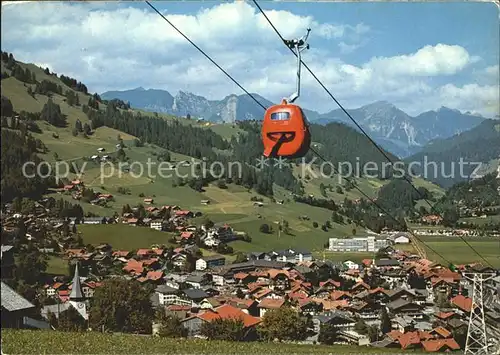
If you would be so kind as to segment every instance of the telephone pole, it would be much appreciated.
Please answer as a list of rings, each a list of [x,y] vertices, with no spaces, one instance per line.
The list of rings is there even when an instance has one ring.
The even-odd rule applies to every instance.
[[[488,355],[488,342],[484,312],[484,298],[485,294],[484,289],[484,283],[497,275],[494,273],[464,273],[464,277],[471,281],[473,285],[472,301],[466,343],[464,355]]]

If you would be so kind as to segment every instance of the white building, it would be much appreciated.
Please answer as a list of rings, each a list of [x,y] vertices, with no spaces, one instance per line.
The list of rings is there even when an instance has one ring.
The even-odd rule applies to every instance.
[[[329,238],[329,250],[337,252],[375,252],[392,244],[391,240],[385,239],[377,239],[372,236],[367,237],[347,238],[346,239],[334,238]]]
[[[162,221],[151,221],[150,224],[150,228],[155,229],[159,231],[163,230],[162,229]]]
[[[212,256],[208,256],[200,258],[196,261],[195,266],[196,270],[206,270],[207,268],[211,268],[225,265],[225,258],[221,255],[210,255]]]
[[[395,244],[406,244],[410,243],[410,238],[404,235],[398,235],[400,236],[395,236],[393,240]]]
[[[358,270],[360,266],[356,263],[352,261],[348,260],[342,263],[349,269],[351,269]]]

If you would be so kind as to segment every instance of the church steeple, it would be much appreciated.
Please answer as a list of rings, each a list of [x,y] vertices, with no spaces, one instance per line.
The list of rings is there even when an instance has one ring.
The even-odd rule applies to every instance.
[[[72,289],[70,294],[69,299],[73,301],[77,301],[84,300],[80,279],[78,267],[78,261],[75,266],[74,279],[73,277],[72,285]]]

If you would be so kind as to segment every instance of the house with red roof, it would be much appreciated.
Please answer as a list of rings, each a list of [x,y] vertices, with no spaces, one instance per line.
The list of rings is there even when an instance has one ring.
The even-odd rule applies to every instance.
[[[132,252],[124,250],[117,250],[112,253],[112,255],[114,259],[123,258],[127,259],[131,257],[132,256]]]
[[[278,309],[284,306],[287,302],[285,298],[275,298],[277,299],[269,298],[263,298],[259,303],[257,307],[258,308],[260,312],[259,317],[263,317],[266,312],[267,311],[271,309]]]
[[[182,231],[184,232],[181,232],[179,239],[181,243],[187,243],[194,238],[194,232],[186,231]]]
[[[127,263],[123,268],[123,272],[124,271],[130,274],[139,276],[143,274],[144,272],[144,268],[143,263],[134,259],[130,259]]]
[[[178,210],[176,211],[175,212],[175,216],[177,217],[192,218],[194,216],[193,212],[192,212],[188,210]]]
[[[423,341],[421,343],[425,351],[430,352],[446,352],[455,350],[459,350],[460,348],[459,344],[452,338],[449,338],[445,339],[434,339]]]
[[[146,283],[158,285],[162,283],[164,274],[162,271],[148,271],[145,276],[141,276],[136,280],[142,283]]]
[[[56,295],[59,291],[63,290],[67,290],[67,285],[63,283],[60,282],[56,282],[52,285],[48,284],[44,286],[45,292],[47,297],[52,297]]]
[[[181,321],[183,326],[188,329],[188,335],[194,335],[199,334],[202,324],[207,322],[211,322],[217,319],[233,319],[242,320],[244,327],[243,340],[252,340],[256,334],[256,327],[261,321],[261,319],[247,314],[238,308],[228,304],[224,304],[212,310],[207,310],[191,316]]]
[[[143,259],[145,258],[149,258],[150,256],[156,254],[150,249],[138,249],[136,253],[136,256],[139,258]]]
[[[428,332],[436,338],[445,339],[452,337],[452,333],[448,330],[445,328],[441,326],[440,326],[430,330],[432,331]]]
[[[452,305],[460,311],[467,314],[467,315],[471,313],[470,312],[472,308],[472,299],[463,295],[459,294],[451,299],[450,302]]]

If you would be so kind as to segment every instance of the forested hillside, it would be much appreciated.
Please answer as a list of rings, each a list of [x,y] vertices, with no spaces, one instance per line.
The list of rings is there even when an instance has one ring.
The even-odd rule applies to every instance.
[[[251,121],[217,125],[156,113],[143,112],[131,108],[129,103],[118,99],[104,100],[97,94],[91,94],[86,86],[78,80],[27,64],[17,62],[11,54],[2,53],[2,60],[2,139],[2,191],[10,191],[1,197],[7,201],[17,197],[37,198],[49,194],[48,187],[62,187],[65,182],[51,179],[25,180],[19,173],[23,163],[30,159],[37,161],[45,160],[52,165],[58,161],[71,162],[73,174],[86,167],[83,177],[87,186],[77,214],[94,215],[109,214],[109,209],[121,212],[124,205],[132,206],[142,199],[133,196],[153,195],[160,203],[199,208],[200,200],[209,199],[213,203],[204,209],[220,221],[242,221],[239,229],[253,232],[263,221],[273,225],[278,215],[285,221],[291,234],[308,233],[314,246],[323,245],[329,232],[344,234],[356,227],[380,231],[383,227],[404,228],[403,215],[410,215],[420,197],[415,195],[408,183],[360,176],[337,180],[327,166],[322,171],[331,177],[310,177],[300,159],[289,161],[281,167],[271,160],[263,167],[257,165],[263,150],[259,122]],[[366,137],[351,128],[339,123],[330,123],[327,127],[311,124],[314,150],[336,167],[341,163],[350,163],[353,167],[372,162],[381,167],[385,159]],[[219,167],[196,176],[188,173],[185,178],[176,177],[164,179],[145,176],[134,178],[117,174],[100,183],[100,163],[91,158],[99,147],[105,148],[108,161],[116,167],[120,163],[144,162],[152,157],[156,162],[169,161],[176,165],[192,158],[206,163],[219,162]],[[390,216],[381,216],[378,207],[365,199],[355,186],[379,201],[392,214],[398,216],[397,222]],[[89,203],[97,193],[113,193],[115,201],[98,207]],[[319,174],[321,161],[311,150],[305,158],[306,163],[313,162],[313,168]],[[273,203],[272,208],[255,211],[252,200]],[[256,245],[268,245],[268,235],[257,231]],[[241,170],[229,168],[235,162],[240,164]],[[303,239],[294,239],[293,245],[302,243]],[[312,221],[300,220],[301,216],[308,216]],[[70,195],[64,202],[74,203]],[[396,157],[387,153],[394,162]],[[216,216],[222,212],[226,217]]]
[[[320,143],[320,148],[318,149],[322,156],[332,163],[337,164],[341,162],[348,162],[352,164],[358,163],[362,166],[369,162],[373,162],[380,168],[382,168],[382,163],[388,161],[374,145],[370,142],[368,138],[354,129],[341,123],[330,123],[324,126],[312,124],[310,129],[314,142]],[[394,163],[399,160],[396,156],[388,152],[385,152]]]
[[[500,157],[500,122],[497,120],[486,120],[477,127],[469,131],[460,134],[448,139],[435,141],[427,146],[423,151],[405,160],[407,162],[419,162],[421,165],[414,165],[414,172],[420,175],[424,175],[427,180],[437,183],[444,187],[449,187],[454,184],[474,177],[475,170],[481,165],[487,164],[492,160]],[[426,172],[426,161],[428,167]],[[460,161],[463,162],[461,168]]]

